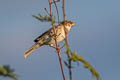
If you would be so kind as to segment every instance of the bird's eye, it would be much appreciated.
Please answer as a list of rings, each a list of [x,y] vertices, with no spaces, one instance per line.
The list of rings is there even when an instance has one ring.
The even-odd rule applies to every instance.
[[[73,22],[70,22],[70,24],[73,24]]]
[[[51,30],[50,34],[52,35],[53,33]]]

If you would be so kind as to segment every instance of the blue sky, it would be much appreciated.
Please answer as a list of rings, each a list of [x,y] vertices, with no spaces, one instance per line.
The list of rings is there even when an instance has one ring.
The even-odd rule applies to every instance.
[[[50,28],[50,24],[42,23],[32,17],[33,14],[37,14],[40,13],[44,14],[45,13],[44,8],[48,8],[48,0],[0,0],[0,64],[4,65],[5,64],[9,64],[12,66],[11,67],[15,68],[16,72],[19,76],[19,80],[35,80],[39,79],[40,80],[62,80],[62,77],[60,69],[59,62],[57,58],[57,54],[55,53],[54,49],[52,49],[47,46],[42,47],[36,50],[29,58],[25,60],[23,56],[24,55],[24,51],[26,50],[34,44],[33,40],[43,32]],[[83,56],[83,57],[91,63],[97,70],[100,74],[103,80],[119,80],[120,78],[119,76],[120,72],[120,62],[119,64],[120,58],[120,9],[119,0],[66,0],[66,7],[67,19],[72,20],[76,23],[76,26],[70,31],[69,36],[69,42],[72,49],[77,51],[79,55]],[[95,78],[92,78],[90,72],[82,67],[81,63],[77,68],[76,64],[73,70],[73,80],[95,80]],[[0,80],[12,80],[8,78],[1,78],[0,76]],[[65,71],[65,74],[68,74],[67,69],[68,68],[64,67]],[[64,58],[64,54],[64,50],[62,50],[62,57]],[[67,77],[68,79],[68,75],[66,75]]]

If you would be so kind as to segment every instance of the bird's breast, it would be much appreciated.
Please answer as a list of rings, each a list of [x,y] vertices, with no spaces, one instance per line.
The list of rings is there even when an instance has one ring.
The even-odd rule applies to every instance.
[[[57,42],[59,42],[65,39],[65,33],[63,28],[57,31],[57,36],[56,39],[57,37]]]

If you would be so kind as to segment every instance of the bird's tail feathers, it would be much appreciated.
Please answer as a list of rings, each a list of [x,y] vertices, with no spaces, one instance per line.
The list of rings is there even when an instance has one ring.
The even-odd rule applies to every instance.
[[[34,44],[32,47],[27,50],[24,54],[24,58],[26,58],[35,50],[39,47],[41,46],[38,44]]]

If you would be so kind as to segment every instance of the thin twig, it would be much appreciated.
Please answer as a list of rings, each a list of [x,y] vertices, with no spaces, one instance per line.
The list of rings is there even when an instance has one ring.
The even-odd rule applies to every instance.
[[[56,0],[55,2],[58,3],[56,2],[60,2],[60,0]],[[54,3],[53,1],[52,3]]]
[[[71,61],[72,60],[68,60],[69,65],[68,69],[69,71],[69,79],[72,80],[72,68]],[[68,41],[68,37],[66,36],[65,40],[66,46],[69,46]],[[66,52],[68,59],[70,58],[70,56],[69,52]]]
[[[65,8],[65,0],[62,0],[63,6],[62,4],[63,14],[63,18],[65,21],[66,17]]]
[[[49,16],[50,16],[49,12],[48,12],[47,8],[44,8],[44,9]]]
[[[64,22],[66,19],[65,6],[65,0],[62,0],[62,4],[63,16]],[[71,60],[68,61],[69,65],[68,70],[69,68],[69,79],[72,80],[72,69]],[[64,25],[65,36],[65,40],[66,46],[69,46],[68,41],[68,34],[66,30],[65,31],[65,27]],[[67,57],[70,58],[70,55],[68,51],[67,53]]]
[[[52,18],[52,0],[49,0],[49,5],[50,11],[50,15]]]
[[[71,60],[69,60],[68,62],[69,64],[69,68],[68,66],[69,70],[69,79],[72,80],[72,69]],[[70,55],[67,53],[68,58],[70,58]]]
[[[58,20],[58,25],[60,23],[59,14],[58,8],[55,0],[53,0],[54,6],[55,4],[57,14]]]

